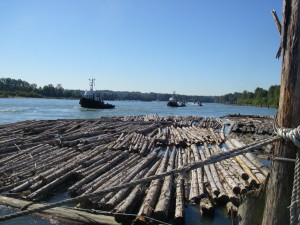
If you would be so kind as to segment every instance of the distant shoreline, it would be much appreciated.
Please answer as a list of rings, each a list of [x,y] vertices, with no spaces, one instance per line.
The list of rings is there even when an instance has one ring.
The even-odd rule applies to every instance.
[[[27,98],[42,99],[61,99],[74,100],[78,100],[81,98],[74,98],[70,97],[72,98],[57,97],[33,97],[17,96],[0,96],[0,98],[24,98],[29,99]]]

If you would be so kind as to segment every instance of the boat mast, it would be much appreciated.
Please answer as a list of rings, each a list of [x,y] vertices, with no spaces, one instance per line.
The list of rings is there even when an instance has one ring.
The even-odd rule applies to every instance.
[[[93,88],[95,84],[94,81],[95,83],[95,79],[93,78],[88,80],[90,81],[90,91],[93,91]]]

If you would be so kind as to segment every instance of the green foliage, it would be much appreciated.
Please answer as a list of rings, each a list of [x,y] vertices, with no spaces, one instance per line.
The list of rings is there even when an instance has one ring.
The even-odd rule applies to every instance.
[[[264,90],[263,88],[257,87],[254,92],[255,93],[244,90],[242,93],[227,94],[223,96],[215,97],[214,101],[220,103],[233,104],[258,106],[271,107],[278,108],[280,90],[280,86],[278,85],[273,85],[271,86],[270,86],[269,90]]]
[[[63,89],[62,85],[58,84],[55,88],[52,84],[47,85],[42,88],[40,87],[38,88],[36,84],[29,84],[28,82],[17,79],[19,80],[8,78],[0,78],[0,97],[28,97],[39,98],[43,97],[64,98],[80,98],[82,94],[77,91],[67,90]]]
[[[280,86],[278,85],[273,85],[267,90],[262,89],[264,88],[257,87],[254,92],[244,91],[242,93],[236,92],[217,97],[209,96],[176,95],[177,100],[193,102],[213,102],[230,104],[251,105],[255,106],[278,107],[279,100]],[[63,88],[61,84],[57,84],[56,87],[51,84],[39,87],[35,84],[30,84],[25,81],[8,78],[0,78],[0,97],[28,97],[39,98],[43,97],[52,98],[80,98],[84,92],[79,90],[68,90]],[[105,100],[128,100],[151,101],[167,101],[173,94],[164,94],[151,92],[149,93],[133,92],[123,91],[125,92],[111,91],[98,91],[101,93],[101,97]]]
[[[8,78],[0,78],[0,97],[39,97],[62,98],[80,98],[84,92],[79,90],[68,90],[63,88],[61,84],[57,84],[56,88],[53,84],[46,85],[43,87],[39,87],[35,84],[30,84],[25,81]],[[118,91],[107,91],[97,91],[101,93],[101,97],[105,100],[128,100],[151,101],[157,101],[155,100],[163,101],[167,101],[173,94],[161,94],[152,92],[148,93],[134,92],[130,92],[126,91],[122,92]],[[180,95],[176,95],[177,99],[182,101],[199,102],[213,102],[215,97],[209,96],[196,96]]]

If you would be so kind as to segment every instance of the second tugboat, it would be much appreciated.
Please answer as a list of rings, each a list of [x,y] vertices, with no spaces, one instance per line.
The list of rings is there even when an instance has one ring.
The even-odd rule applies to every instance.
[[[185,105],[185,103],[180,101],[177,101],[175,97],[175,93],[174,91],[173,95],[169,100],[167,104],[168,106],[173,107],[184,107]]]
[[[83,96],[80,100],[79,105],[80,103],[81,107],[87,108],[102,109],[108,109],[113,108],[116,106],[111,104],[106,103],[106,105],[102,99],[101,100],[100,93],[96,93],[93,91],[94,83],[95,79],[90,79],[90,91],[86,91]]]

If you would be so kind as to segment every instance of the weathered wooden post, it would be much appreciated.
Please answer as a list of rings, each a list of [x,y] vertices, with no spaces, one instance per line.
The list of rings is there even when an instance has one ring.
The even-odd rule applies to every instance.
[[[282,64],[281,81],[280,98],[277,119],[277,123],[278,127],[294,128],[300,125],[300,43],[299,39],[300,35],[300,0],[283,0],[283,24],[281,28],[277,16],[273,13],[278,28],[281,35],[281,45],[277,53],[276,58],[282,53]],[[255,192],[249,192],[245,201],[239,208],[238,215],[238,221],[240,225],[277,225],[290,224],[289,207],[291,203],[291,197],[293,182],[295,164],[291,162],[279,161],[272,161],[270,175],[259,191]],[[275,144],[274,156],[286,158],[295,158],[297,148],[291,141],[286,141]]]
[[[300,125],[300,39],[300,0],[283,0],[283,20],[281,33],[282,64],[280,97],[277,121],[278,126],[281,127],[294,128]],[[289,224],[290,219],[288,206],[290,206],[294,172],[294,163],[279,161],[272,161],[271,168],[270,177],[267,185],[265,207],[263,217],[262,224],[269,224],[276,225]],[[297,150],[296,146],[290,141],[277,143],[275,147],[274,154],[276,156],[288,158],[294,158]]]

